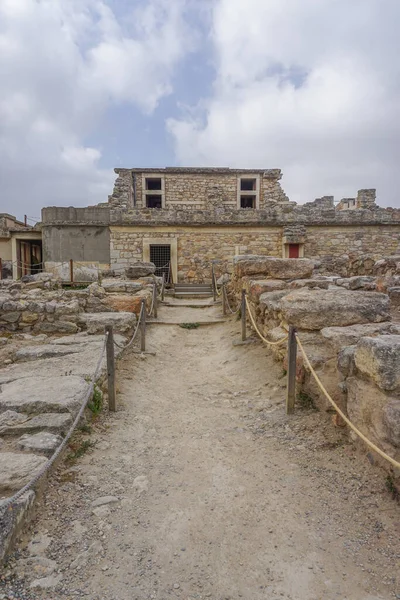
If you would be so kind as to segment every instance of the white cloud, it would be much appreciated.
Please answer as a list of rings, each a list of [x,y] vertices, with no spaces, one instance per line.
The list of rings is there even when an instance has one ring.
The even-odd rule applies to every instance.
[[[192,35],[184,21],[185,0],[151,0],[142,4],[129,2],[123,18],[115,14],[106,0],[0,0],[0,171],[1,193],[0,210],[20,215],[24,212],[37,214],[42,206],[55,204],[82,205],[105,201],[112,189],[114,174],[112,170],[99,168],[100,150],[85,146],[85,139],[95,128],[107,107],[127,102],[150,114],[163,96],[171,92],[171,79],[176,65],[192,46]]]
[[[351,196],[361,187],[377,187],[379,202],[384,205],[400,205],[400,173],[398,166],[400,155],[400,69],[398,59],[400,44],[397,27],[400,17],[399,0],[351,0],[250,0],[216,0],[212,17],[212,36],[216,73],[212,96],[204,99],[180,118],[168,120],[168,127],[174,138],[176,154],[180,163],[242,167],[281,167],[284,173],[283,184],[291,199],[302,203],[322,195]]]

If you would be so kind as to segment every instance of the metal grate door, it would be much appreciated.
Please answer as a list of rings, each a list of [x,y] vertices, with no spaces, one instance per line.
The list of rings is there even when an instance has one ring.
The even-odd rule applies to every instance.
[[[165,281],[169,282],[170,269],[171,249],[170,245],[150,245],[150,261],[156,265],[156,276],[162,277],[163,273],[165,273]]]

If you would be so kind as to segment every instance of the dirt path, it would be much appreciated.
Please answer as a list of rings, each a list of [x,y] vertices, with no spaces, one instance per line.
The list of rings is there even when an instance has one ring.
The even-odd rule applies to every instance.
[[[370,600],[400,598],[398,575],[400,553],[398,508],[385,490],[384,474],[343,439],[341,432],[333,428],[327,415],[302,409],[288,420],[283,411],[285,389],[281,369],[258,343],[234,347],[232,341],[239,338],[239,323],[233,321],[190,330],[171,325],[150,325],[147,346],[156,356],[127,354],[119,366],[119,412],[106,417],[91,437],[97,440],[94,450],[83,457],[51,487],[40,516],[32,526],[33,541],[29,546],[21,545],[8,570],[10,578],[3,585],[4,592],[13,588],[16,598],[88,598],[92,600],[176,599],[251,600]],[[28,591],[33,579],[44,576],[55,589]],[[162,318],[170,316],[177,308],[162,308]]]

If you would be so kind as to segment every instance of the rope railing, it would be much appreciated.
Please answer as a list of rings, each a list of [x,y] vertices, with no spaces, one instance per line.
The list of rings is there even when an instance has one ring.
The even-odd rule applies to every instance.
[[[119,348],[122,350],[125,350],[131,346],[135,339],[139,330],[142,321],[143,315],[143,313],[145,309],[145,304],[142,304],[138,319],[136,326],[136,327],[130,340],[127,344],[123,346],[119,344],[114,340],[114,344]]]
[[[224,283],[222,287],[222,291],[224,302],[224,306],[226,306],[231,314],[236,314],[239,312],[240,308],[240,306],[235,310],[232,309],[230,304],[229,301],[228,295],[225,284]]]
[[[361,439],[373,450],[383,458],[392,464],[395,468],[400,468],[400,463],[391,457],[382,450],[367,438],[350,420],[343,412],[332,398],[326,389],[312,366],[299,337],[297,333],[295,333],[295,337],[301,351],[304,359],[308,367],[318,386],[324,395],[336,411],[344,421],[356,434]]]
[[[93,393],[95,383],[98,377],[105,352],[108,336],[106,333],[102,350],[83,402],[79,411],[66,435],[61,443],[50,458],[33,478],[17,492],[12,496],[4,500],[0,505],[0,514],[4,513],[9,508],[24,494],[34,487],[51,467],[66,446],[82,416],[85,409]]]
[[[278,340],[274,342],[272,342],[264,337],[260,331],[259,330],[256,323],[251,311],[248,300],[247,296],[246,294],[245,299],[246,305],[250,319],[254,329],[262,341],[268,345],[273,346],[279,345],[288,339],[288,335],[286,335]]]

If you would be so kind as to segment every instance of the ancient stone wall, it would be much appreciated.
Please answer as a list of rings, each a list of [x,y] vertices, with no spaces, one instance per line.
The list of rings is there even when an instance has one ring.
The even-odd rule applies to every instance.
[[[365,254],[373,255],[377,259],[384,256],[392,254],[400,254],[400,229],[398,225],[392,226],[383,226],[333,227],[327,226],[322,229],[321,227],[307,227],[305,235],[305,244],[304,253],[306,257],[311,257],[316,258],[326,256],[340,257],[344,256],[353,257],[361,256]]]

